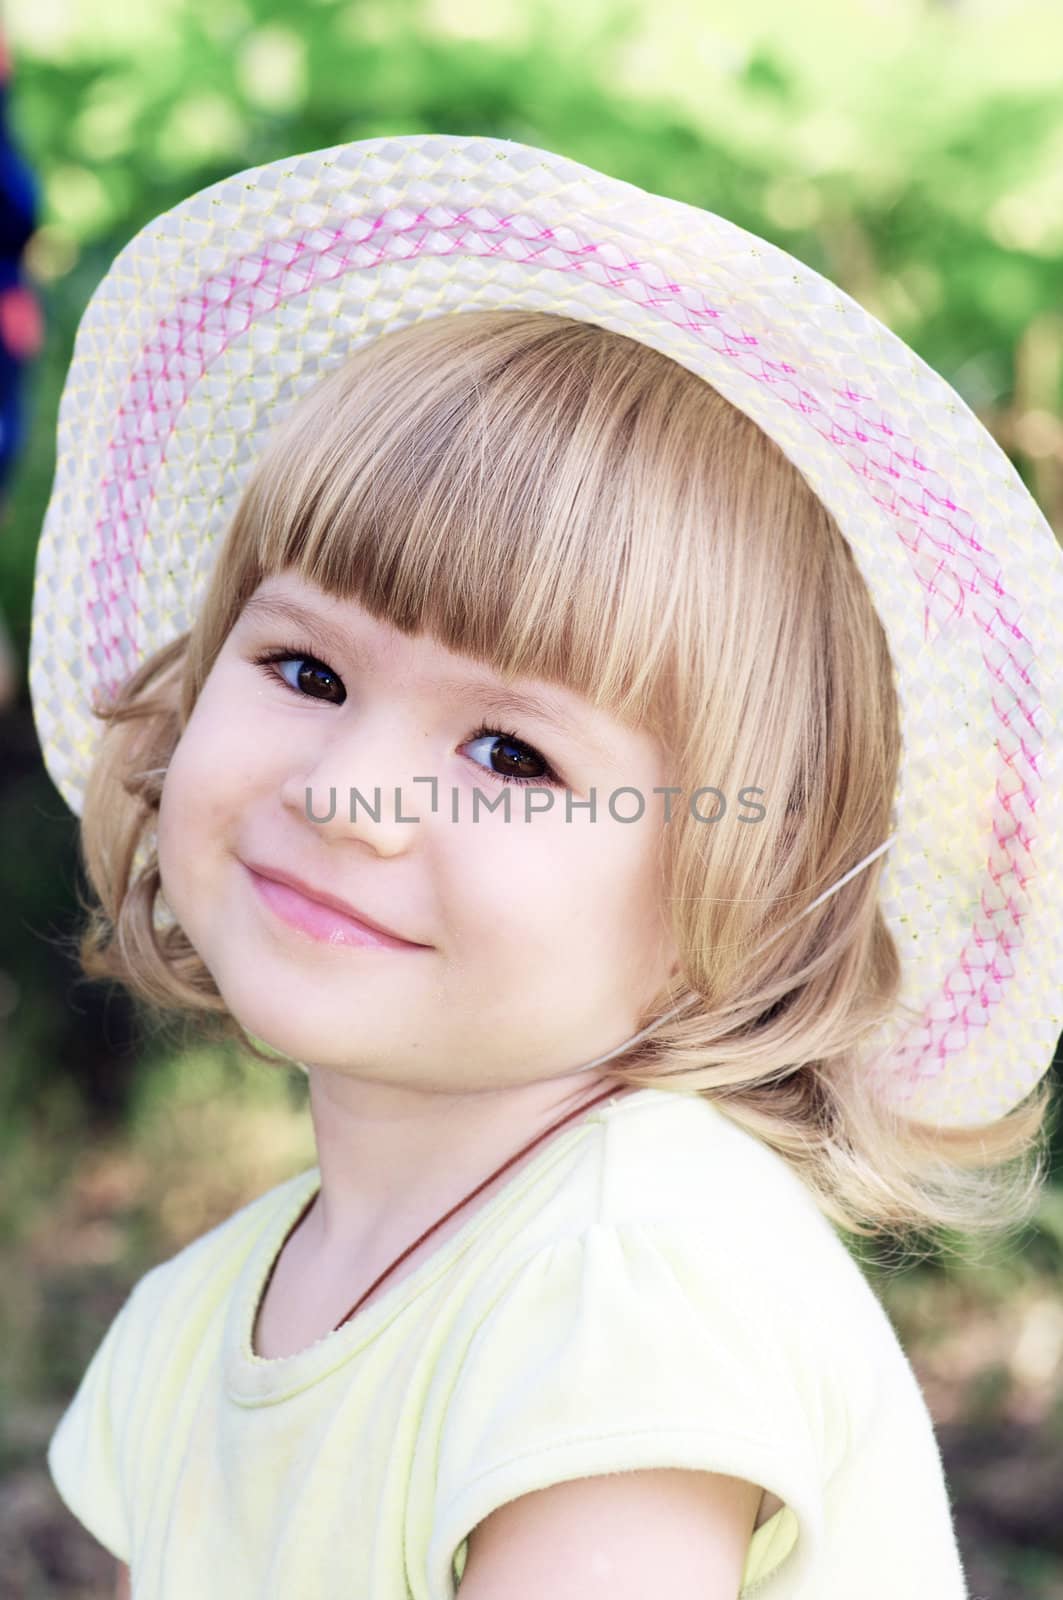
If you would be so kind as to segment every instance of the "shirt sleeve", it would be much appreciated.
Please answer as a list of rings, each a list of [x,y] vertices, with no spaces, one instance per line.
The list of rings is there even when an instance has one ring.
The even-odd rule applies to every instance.
[[[129,1493],[131,1485],[131,1441],[143,1336],[139,1315],[144,1278],[135,1285],[96,1349],[74,1395],[52,1435],[47,1452],[47,1464],[58,1493],[71,1512],[116,1559],[129,1563],[132,1542]]]
[[[725,1249],[715,1249],[703,1223],[656,1221],[593,1225],[584,1233],[544,1246],[517,1269],[476,1329],[451,1392],[439,1443],[436,1508],[427,1556],[430,1600],[451,1600],[465,1566],[467,1534],[495,1508],[523,1494],[577,1477],[658,1467],[699,1469],[742,1477],[779,1496],[784,1507],[752,1535],[740,1593],[761,1582],[784,1563],[797,1586],[812,1571],[822,1538],[825,1469],[820,1385],[827,1381],[789,1331],[784,1305],[773,1318],[763,1315],[764,1295],[746,1295]],[[746,1274],[766,1271],[769,1264],[746,1261]],[[726,1231],[726,1218],[709,1225]]]

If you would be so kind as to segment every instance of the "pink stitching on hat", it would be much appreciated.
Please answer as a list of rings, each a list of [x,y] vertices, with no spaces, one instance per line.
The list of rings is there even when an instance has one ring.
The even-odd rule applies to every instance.
[[[928,481],[908,480],[919,492],[911,499],[898,487],[905,470],[941,480],[906,436],[860,408],[872,400],[851,385],[833,390],[833,415],[788,362],[768,360],[757,337],[727,322],[697,288],[678,284],[652,260],[634,261],[613,241],[559,245],[555,230],[522,213],[472,225],[466,208],[444,225],[399,209],[269,240],[176,301],[133,367],[100,485],[95,552],[89,562],[87,649],[90,669],[112,695],[138,661],[134,573],[142,575],[138,552],[164,446],[182,405],[213,359],[260,316],[323,282],[380,262],[429,255],[500,255],[598,281],[692,334],[755,381],[773,386],[785,404],[802,412],[859,476],[882,491],[871,496],[897,524],[897,532],[926,595],[924,633],[933,614],[944,624],[970,604],[970,614],[987,639],[982,652],[987,669],[1012,699],[993,706],[1005,731],[995,742],[1008,776],[1019,780],[1022,806],[1032,819],[1040,786],[1016,769],[1023,764],[1037,781],[1037,694],[1026,669],[1034,655],[1028,639],[989,597],[1007,599],[996,558],[975,538],[973,519],[947,494],[935,495]],[[931,1002],[892,1053],[868,1070],[902,1074],[908,1084],[945,1067],[947,1056],[965,1045],[971,1027],[984,1027],[1014,967],[1009,954],[1021,942],[1005,924],[1021,931],[1024,904],[1002,880],[1012,877],[1022,890],[1031,875],[1033,838],[1024,815],[1012,814],[1020,790],[1002,792],[1003,773],[996,786],[997,801],[1013,825],[1004,833],[999,809],[992,816],[995,845],[987,866],[993,889],[984,886],[971,936],[942,985],[949,1014],[937,1016],[940,1001]],[[1017,706],[1034,737],[1030,745],[1011,730],[1010,714]],[[935,561],[929,577],[919,567],[923,555]]]

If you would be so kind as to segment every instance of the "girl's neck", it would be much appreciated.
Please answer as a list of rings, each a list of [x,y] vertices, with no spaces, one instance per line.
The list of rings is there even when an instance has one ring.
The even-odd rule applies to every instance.
[[[303,1247],[316,1261],[341,1271],[344,1265],[394,1255],[525,1144],[570,1111],[595,1099],[610,1083],[606,1074],[588,1073],[470,1094],[445,1094],[374,1082],[313,1067],[309,1069],[311,1107],[321,1176],[321,1189],[301,1228]],[[502,1176],[502,1183],[516,1171],[517,1163]],[[465,1207],[458,1215],[462,1226],[466,1216]]]

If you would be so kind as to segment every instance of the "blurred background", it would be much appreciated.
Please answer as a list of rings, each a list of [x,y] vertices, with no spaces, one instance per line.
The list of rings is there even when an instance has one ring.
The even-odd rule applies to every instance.
[[[41,766],[26,684],[33,564],[51,479],[58,399],[80,313],[114,255],[143,224],[190,192],[244,167],[351,139],[416,131],[482,133],[543,146],[642,186],[721,213],[799,256],[860,300],[950,380],[1001,442],[1059,534],[1063,528],[1063,12],[1054,0],[629,0],[539,0],[301,0],[19,0],[0,11],[4,47],[0,108],[0,1214],[0,1600],[109,1595],[114,1564],[59,1503],[43,1462],[47,1439],[111,1319],[141,1273],[272,1185],[315,1162],[303,1074],[168,1040],[139,1026],[121,993],[79,980],[73,954],[80,887],[75,822]],[[1052,1172],[1031,1227],[1006,1249],[941,1251],[899,1272],[873,1247],[860,1252],[922,1382],[942,1447],[972,1596],[989,1600],[1063,1600],[1063,1142],[1057,1133]]]

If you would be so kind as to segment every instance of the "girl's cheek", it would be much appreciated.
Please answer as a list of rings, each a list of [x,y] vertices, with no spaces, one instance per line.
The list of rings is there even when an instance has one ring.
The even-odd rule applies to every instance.
[[[179,862],[181,853],[181,829],[186,810],[182,794],[182,780],[183,770],[178,758],[179,746],[172,759],[162,790],[157,828],[157,849],[160,872],[165,893],[168,882],[172,882],[175,862]]]
[[[160,871],[165,875],[168,863],[172,872],[180,860],[184,846],[198,828],[200,810],[209,800],[211,790],[209,767],[198,761],[197,740],[191,723],[173,751],[161,793],[157,831]],[[215,781],[224,768],[215,763]]]

